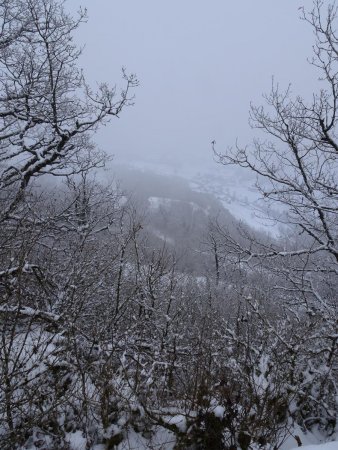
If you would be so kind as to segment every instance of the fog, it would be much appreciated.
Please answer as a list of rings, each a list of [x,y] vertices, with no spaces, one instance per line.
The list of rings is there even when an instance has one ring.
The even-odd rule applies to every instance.
[[[237,137],[242,144],[248,144],[253,137],[247,121],[250,102],[257,104],[263,102],[262,93],[269,91],[273,75],[285,88],[292,81],[293,92],[305,95],[311,93],[316,82],[316,74],[307,61],[311,54],[313,39],[311,28],[299,18],[302,3],[292,0],[277,2],[266,0],[255,2],[248,0],[238,2],[190,0],[165,2],[156,0],[139,1],[83,0],[68,0],[65,5],[73,14],[81,5],[88,9],[88,22],[80,27],[76,37],[79,44],[85,46],[81,60],[87,79],[93,84],[98,81],[105,81],[122,87],[121,66],[137,75],[141,85],[135,91],[135,105],[122,113],[120,120],[115,120],[96,135],[96,141],[101,148],[114,155],[117,162],[144,161],[150,164],[163,164],[178,172],[183,168],[198,168],[214,164],[210,142],[216,139],[218,151],[234,143]]]
[[[315,0],[309,24],[299,19],[303,6],[294,0],[274,1],[178,0],[0,0],[0,450],[115,450],[148,449],[177,450],[265,449],[338,450],[338,30],[338,9],[326,8],[325,0]],[[124,88],[121,68],[139,77],[134,106],[124,108],[126,97],[118,92]],[[81,4],[88,9],[88,18],[78,30],[75,14]],[[265,137],[248,126],[250,102],[257,125],[268,133]],[[318,70],[307,63],[312,51],[315,30]],[[220,160],[233,166],[216,165],[212,151],[214,140]],[[322,91],[317,79],[320,68],[327,85]],[[259,107],[269,98],[272,115]],[[240,148],[226,154],[221,153],[237,142]],[[297,98],[280,95],[284,88]],[[95,144],[114,158],[106,159]],[[272,95],[264,97],[274,79]],[[134,76],[124,76],[134,88]],[[330,447],[309,445],[330,442]],[[119,119],[110,113],[122,110]]]

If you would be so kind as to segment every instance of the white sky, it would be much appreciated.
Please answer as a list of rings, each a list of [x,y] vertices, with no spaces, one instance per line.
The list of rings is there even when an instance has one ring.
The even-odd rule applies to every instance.
[[[81,63],[89,81],[103,81],[120,84],[120,67],[125,66],[129,72],[135,72],[140,80],[140,86],[136,91],[135,106],[121,114],[121,118],[103,129],[96,137],[100,147],[115,155],[117,161],[123,160],[144,159],[154,163],[163,162],[173,165],[204,165],[212,162],[211,141],[215,139],[219,150],[233,144],[238,136],[240,143],[250,143],[251,132],[248,126],[248,113],[250,102],[262,103],[262,92],[269,92],[272,76],[285,87],[292,81],[294,93],[309,94],[316,84],[316,75],[305,59],[310,56],[313,39],[312,31],[307,24],[299,20],[299,8],[307,0],[246,0],[230,2],[226,0],[67,0],[65,5],[67,9],[73,12],[81,5],[88,9],[89,23],[82,25],[77,36],[78,42],[85,45]]]

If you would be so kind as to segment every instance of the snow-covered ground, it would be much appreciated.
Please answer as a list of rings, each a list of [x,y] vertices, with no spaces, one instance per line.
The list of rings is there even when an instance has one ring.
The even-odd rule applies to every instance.
[[[150,437],[137,433],[132,429],[129,430],[127,438],[121,443],[117,447],[118,450],[141,450],[152,449],[173,450],[175,443],[175,439],[174,434],[159,426],[155,433]],[[321,442],[320,437],[310,433],[305,434],[299,429],[295,429],[293,435],[287,438],[280,448],[280,450],[295,450],[299,448],[296,441],[295,436],[298,436],[302,444],[301,449],[304,450],[338,450],[338,441],[334,441],[325,443]],[[86,450],[86,446],[87,442],[80,431],[67,434],[67,439],[72,449],[73,450]],[[93,450],[104,450],[105,448],[104,444],[94,445]],[[180,416],[176,416],[177,421]]]
[[[194,177],[190,179],[190,185],[192,189],[201,192],[206,192],[214,195],[233,216],[239,220],[244,221],[252,227],[258,229],[264,229],[269,232],[277,233],[277,229],[275,221],[267,220],[267,206],[261,198],[259,193],[255,185],[255,179],[251,176],[249,172],[231,167],[221,167],[217,166],[211,171],[198,173]],[[277,213],[273,211],[273,216]]]
[[[133,161],[125,164],[126,166],[136,170],[149,171],[158,175],[169,176],[178,176],[186,180],[189,184],[192,190],[204,193],[209,193],[215,196],[234,217],[245,222],[255,229],[262,229],[273,234],[278,234],[278,227],[274,221],[267,219],[267,205],[260,199],[260,195],[255,185],[255,177],[251,175],[249,171],[238,168],[221,166],[213,162],[203,168],[192,165],[188,165],[177,167],[173,167],[163,164],[140,161]],[[149,199],[152,208],[158,206],[154,196]],[[277,211],[269,211],[273,215],[277,215]]]
[[[307,445],[302,447],[303,450],[338,450],[338,441],[332,441],[334,442],[330,442],[318,445]]]
[[[127,438],[122,442],[116,446],[116,450],[147,450],[152,449],[173,450],[175,443],[175,439],[174,434],[160,427],[153,436],[149,438],[142,436],[142,434],[136,432],[132,429],[129,430]],[[73,433],[67,433],[67,440],[72,450],[88,450],[87,441],[80,430]],[[108,447],[104,444],[96,444],[91,450],[106,450]],[[32,448],[29,450],[39,450],[36,448]]]
[[[333,448],[326,448],[324,442],[324,436],[319,432],[307,433],[305,434],[299,426],[295,426],[292,430],[292,434],[287,437],[283,443],[280,449],[283,450],[292,450],[298,448],[298,442],[302,444],[301,448],[309,450],[338,450],[338,441],[335,443],[337,447]],[[323,445],[325,448],[322,448]]]

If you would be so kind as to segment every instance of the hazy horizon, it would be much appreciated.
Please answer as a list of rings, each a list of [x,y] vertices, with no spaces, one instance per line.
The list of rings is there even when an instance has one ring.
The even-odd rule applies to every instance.
[[[248,113],[251,102],[258,104],[263,102],[262,93],[270,91],[272,76],[284,87],[292,83],[294,93],[306,94],[312,92],[316,82],[316,74],[306,60],[310,57],[313,38],[311,28],[299,19],[302,3],[289,0],[277,3],[266,0],[256,3],[245,1],[230,4],[219,0],[208,3],[201,1],[193,1],[162,3],[151,0],[141,3],[134,0],[128,2],[103,0],[94,4],[88,0],[67,0],[66,7],[73,14],[80,5],[88,9],[88,23],[82,25],[77,34],[78,43],[85,46],[81,62],[88,80],[92,83],[103,81],[122,86],[121,67],[137,75],[141,85],[135,90],[135,106],[122,112],[120,120],[116,120],[99,132],[95,139],[101,148],[114,155],[117,162],[136,160],[146,161],[151,164],[161,163],[175,168],[185,165],[203,167],[212,163],[211,141],[216,139],[218,151],[233,145],[237,137],[242,145],[249,144],[253,135],[248,125]]]

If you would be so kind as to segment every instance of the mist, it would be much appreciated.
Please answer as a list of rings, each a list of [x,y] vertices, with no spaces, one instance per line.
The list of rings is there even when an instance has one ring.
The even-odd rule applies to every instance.
[[[0,0],[0,450],[111,450],[152,449],[175,450],[294,449],[315,442],[318,450],[338,450],[338,348],[337,344],[338,268],[338,8],[319,0],[306,7],[293,1],[278,2],[172,1],[98,1],[80,0]]]
[[[135,90],[135,106],[124,111],[119,120],[100,130],[96,140],[100,147],[114,157],[116,162],[140,161],[152,165],[160,165],[176,173],[188,170],[196,171],[207,166],[216,170],[210,143],[215,140],[219,151],[234,144],[237,138],[242,145],[248,144],[257,133],[248,126],[248,114],[250,103],[259,104],[263,102],[262,93],[270,91],[272,76],[285,88],[292,81],[293,91],[305,95],[310,95],[318,78],[306,59],[311,56],[313,36],[310,27],[300,19],[300,3],[289,0],[283,2],[259,1],[226,2],[217,0],[210,3],[199,0],[160,2],[153,0],[142,2],[134,0],[129,2],[101,0],[100,2],[69,0],[66,7],[74,12],[81,6],[88,9],[88,22],[79,28],[76,37],[79,44],[84,46],[81,64],[88,80],[95,86],[95,82],[104,81],[122,86],[121,67],[137,75],[141,85]]]

